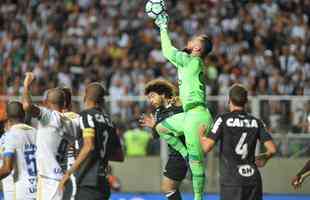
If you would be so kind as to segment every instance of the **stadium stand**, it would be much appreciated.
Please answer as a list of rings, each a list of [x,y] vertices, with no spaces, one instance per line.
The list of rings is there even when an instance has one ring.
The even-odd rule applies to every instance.
[[[160,51],[159,36],[152,22],[144,15],[144,0],[116,0],[64,0],[44,1],[30,0],[2,0],[0,6],[0,63],[1,95],[18,96],[21,90],[23,75],[26,71],[32,71],[39,77],[34,85],[33,95],[42,95],[44,90],[59,85],[72,87],[74,95],[79,96],[87,83],[95,80],[104,81],[111,97],[111,113],[120,122],[126,122],[126,129],[136,126],[136,120],[142,112],[148,112],[143,103],[135,103],[120,98],[124,95],[135,96],[143,95],[144,83],[155,77],[162,77],[176,82],[176,70],[165,61]],[[206,77],[209,87],[207,92],[211,95],[221,95],[226,93],[230,85],[238,81],[247,85],[251,95],[310,95],[310,2],[301,0],[290,1],[286,0],[227,1],[223,0],[172,0],[168,2],[171,23],[172,36],[176,46],[183,47],[187,39],[197,33],[207,33],[212,36],[214,47],[213,55],[209,56]],[[309,132],[309,126],[305,124],[305,117],[299,109],[310,106],[308,100],[299,106],[287,101],[261,101],[261,109],[262,117],[268,126],[277,131],[290,129],[294,132]],[[216,114],[220,105],[212,105]],[[291,118],[294,123],[287,123]]]

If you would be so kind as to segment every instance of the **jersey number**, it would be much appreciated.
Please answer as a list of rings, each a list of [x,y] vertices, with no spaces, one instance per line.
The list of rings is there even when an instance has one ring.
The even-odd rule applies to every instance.
[[[245,143],[245,141],[247,134],[248,133],[244,132],[239,140],[239,141],[235,149],[236,154],[241,155],[241,158],[244,159],[245,159],[248,153],[248,145],[249,144]]]
[[[28,150],[24,152],[26,164],[27,164],[27,169],[29,176],[37,176],[37,169],[35,155],[35,151],[33,148],[32,150]]]
[[[103,138],[102,142],[102,146],[100,152],[101,158],[104,158],[106,154],[106,149],[107,143],[109,136],[108,132],[107,131],[106,129],[103,133],[104,138],[103,136],[102,140]]]

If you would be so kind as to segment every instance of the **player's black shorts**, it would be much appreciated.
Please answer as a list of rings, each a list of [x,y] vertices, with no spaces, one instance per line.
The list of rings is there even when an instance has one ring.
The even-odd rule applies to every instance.
[[[181,181],[185,178],[187,171],[187,164],[183,157],[181,156],[169,156],[164,172],[164,176],[175,181]]]
[[[75,200],[108,200],[110,196],[111,192],[110,191],[110,187],[107,179],[105,178],[107,177],[101,177],[99,180],[98,187],[82,186],[77,188],[77,191],[75,196]]]
[[[220,192],[220,200],[262,200],[262,195],[263,197],[262,190],[262,185],[260,184],[256,185],[250,186],[227,186],[221,185]]]

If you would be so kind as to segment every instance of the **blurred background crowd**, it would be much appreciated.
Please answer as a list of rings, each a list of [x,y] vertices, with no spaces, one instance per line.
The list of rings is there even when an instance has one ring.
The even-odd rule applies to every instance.
[[[144,9],[145,0],[0,0],[0,95],[9,96],[20,96],[22,89],[23,74],[28,71],[33,71],[38,78],[33,86],[33,95],[41,96],[46,89],[57,86],[66,86],[71,88],[75,96],[81,95],[86,84],[92,81],[103,81],[110,96],[109,107],[112,115],[123,131],[137,126],[137,120],[142,113],[151,111],[143,101],[134,102],[121,97],[125,95],[134,96],[143,95],[145,83],[154,78],[161,77],[176,82],[176,70],[162,57],[159,40],[159,33],[152,21],[145,16]],[[214,48],[212,55],[205,59],[206,65],[206,77],[209,95],[226,95],[231,84],[238,82],[247,86],[251,95],[310,95],[310,0],[254,0],[250,1],[208,0],[167,0],[170,19],[169,28],[174,45],[179,48],[183,48],[189,38],[196,34],[206,33],[212,37]],[[269,128],[276,132],[309,132],[310,101],[266,101],[260,101],[260,113]],[[220,103],[211,104],[214,115],[223,110]],[[79,109],[77,104],[75,110]]]

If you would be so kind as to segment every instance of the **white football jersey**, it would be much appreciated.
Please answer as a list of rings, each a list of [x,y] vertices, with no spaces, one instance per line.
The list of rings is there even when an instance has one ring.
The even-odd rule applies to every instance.
[[[79,121],[80,121],[79,119],[80,115],[76,113],[72,112],[65,112],[64,115],[65,116],[69,118],[72,122],[74,126],[74,135],[76,139],[78,135],[81,130],[80,128]],[[78,149],[79,149],[79,145],[77,140],[74,141],[74,146],[68,149],[67,156],[67,168],[68,170],[71,168],[75,161],[75,157]],[[76,179],[74,175],[72,174],[70,177],[72,185],[72,189],[71,198],[69,199],[74,199],[76,192],[77,188],[76,183]]]
[[[72,112],[66,112],[62,114],[71,120],[73,124],[73,131],[72,129],[75,138],[77,138],[78,134],[81,130],[80,131],[79,120],[80,115],[76,113]],[[75,154],[77,149],[79,149],[78,143],[76,139],[73,144],[74,148],[69,148],[68,153],[67,151],[68,158],[67,169],[69,169],[73,164],[75,160]]]
[[[7,200],[13,200],[14,198],[14,188],[13,173],[12,173],[5,178],[1,180],[2,184],[2,190],[4,195],[4,199]],[[0,166],[2,166],[3,162],[4,145],[7,133],[5,133],[1,136],[0,141]]]
[[[7,131],[4,146],[4,157],[10,156],[14,156],[15,162],[13,174],[15,187],[15,199],[33,199],[36,197],[37,187],[37,171],[35,155],[37,149],[35,144],[36,130],[32,127],[28,125],[24,124],[16,124]]]
[[[71,120],[66,117],[61,113],[57,111],[48,109],[40,106],[40,112],[36,142],[37,146],[37,158],[38,174],[43,177],[52,179],[57,180],[61,180],[63,175],[63,171],[60,165],[65,156],[66,152],[65,152],[68,141],[74,141],[74,131],[73,125]]]

